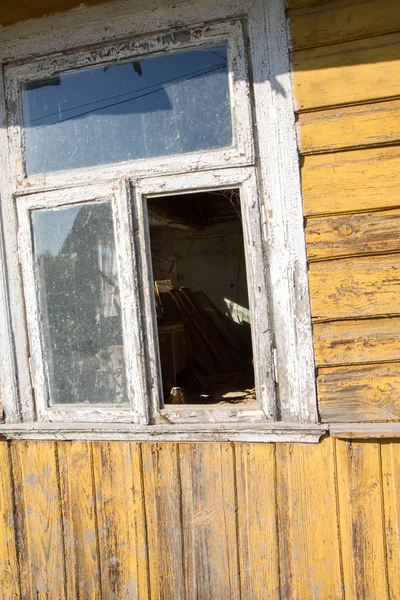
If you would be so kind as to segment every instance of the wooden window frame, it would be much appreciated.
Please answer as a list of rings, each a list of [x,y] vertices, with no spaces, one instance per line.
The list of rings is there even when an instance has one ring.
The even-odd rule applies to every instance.
[[[1,184],[5,260],[4,289],[8,300],[1,305],[0,336],[8,332],[9,371],[13,373],[14,397],[5,401],[6,423],[0,426],[0,433],[10,438],[53,439],[87,439],[295,441],[316,442],[327,428],[318,424],[311,326],[300,183],[293,100],[288,54],[284,0],[263,1],[221,0],[196,7],[160,8],[151,21],[153,33],[147,34],[149,11],[117,17],[120,0],[112,4],[116,14],[112,26],[99,33],[98,21],[106,18],[111,5],[84,9],[86,19],[76,20],[73,14],[50,23],[65,30],[62,40],[43,33],[49,22],[42,18],[28,28],[17,43],[12,43],[12,26],[8,45],[0,45],[0,58],[4,66],[6,86],[1,79],[0,118],[5,128],[0,131],[0,164],[4,169]],[[128,161],[110,165],[24,177],[19,85],[24,82],[56,72],[144,54],[144,46],[149,53],[221,42],[228,39],[233,114],[237,125],[236,144],[233,148],[156,159]],[[149,288],[130,305],[126,295],[150,280],[144,199],[153,195],[240,187],[241,193],[252,314],[258,410],[210,408],[201,406],[173,409],[162,407],[160,399],[160,371],[156,347],[154,310]],[[120,269],[134,273],[122,292],[126,303],[123,319],[126,339],[134,338],[132,328],[141,324],[146,335],[127,360],[131,373],[139,367],[140,375],[130,377],[136,395],[126,412],[110,406],[96,416],[78,407],[47,408],[43,347],[39,339],[37,306],[28,291],[34,289],[32,243],[28,214],[32,207],[57,206],[96,197],[113,197],[114,209],[126,230],[117,232]],[[27,293],[30,350],[25,325],[24,296],[18,261],[22,263]],[[175,13],[186,27],[176,27]],[[32,391],[29,362],[32,368],[35,396]],[[17,206],[20,255],[17,249]],[[1,107],[7,99],[8,116]],[[253,127],[258,132],[253,143]]]

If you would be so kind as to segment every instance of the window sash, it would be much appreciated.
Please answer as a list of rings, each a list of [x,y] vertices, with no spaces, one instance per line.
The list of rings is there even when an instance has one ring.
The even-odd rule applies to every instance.
[[[18,239],[20,259],[22,265],[31,356],[30,363],[32,381],[35,392],[35,402],[38,419],[44,421],[92,421],[96,422],[125,421],[136,423],[148,423],[148,409],[143,400],[146,396],[146,368],[142,350],[141,310],[137,285],[137,279],[134,274],[136,264],[131,242],[132,236],[131,208],[125,185],[114,184],[104,186],[90,186],[30,195],[17,198],[17,205],[19,224]],[[47,209],[70,206],[87,202],[100,202],[110,198],[112,206],[119,280],[128,398],[129,404],[118,407],[116,405],[50,404],[50,394],[43,334],[40,323],[41,318],[39,305],[38,290],[30,213],[35,209]]]
[[[131,40],[72,53],[65,56],[41,59],[22,65],[5,67],[6,99],[8,108],[9,136],[12,159],[10,164],[15,166],[13,175],[14,187],[20,194],[26,189],[39,191],[50,187],[77,184],[95,183],[128,176],[133,177],[149,176],[154,173],[170,173],[239,165],[253,164],[254,156],[248,70],[243,30],[243,26],[240,19],[211,24],[204,28],[193,27],[175,31],[168,35],[159,35],[136,37]],[[150,57],[162,52],[194,49],[206,45],[222,43],[228,43],[229,85],[235,144],[231,147],[204,151],[111,163],[63,171],[36,174],[26,178],[24,172],[24,140],[21,86],[25,83],[51,77],[61,72],[114,63],[118,60],[124,61],[131,58]]]
[[[265,260],[258,187],[255,168],[244,168],[210,171],[202,173],[166,176],[142,179],[137,182],[132,191],[133,216],[137,226],[134,232],[135,251],[140,258],[137,263],[139,280],[143,285],[143,311],[146,316],[144,324],[145,335],[148,345],[146,349],[149,358],[150,380],[156,383],[149,390],[148,404],[156,421],[167,421],[172,423],[219,422],[228,422],[274,420],[276,416],[275,384],[273,374],[273,361],[272,336],[268,305],[268,286],[265,269]],[[229,188],[234,189],[239,188],[240,193],[245,257],[249,298],[257,408],[240,405],[236,407],[198,405],[182,406],[164,406],[161,382],[161,370],[159,357],[151,259],[150,241],[146,199],[150,197],[200,191],[210,191]]]

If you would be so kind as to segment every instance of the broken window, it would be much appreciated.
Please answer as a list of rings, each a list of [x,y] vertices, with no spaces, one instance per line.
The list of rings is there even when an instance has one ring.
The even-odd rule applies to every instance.
[[[164,403],[182,404],[255,403],[255,394],[250,319],[239,190],[219,190],[212,192],[189,193],[173,196],[155,197],[148,200],[148,211],[159,349],[163,384]]]

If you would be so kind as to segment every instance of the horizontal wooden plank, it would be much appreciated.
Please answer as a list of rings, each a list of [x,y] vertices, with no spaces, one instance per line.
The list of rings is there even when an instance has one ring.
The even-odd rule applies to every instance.
[[[400,318],[384,318],[380,319],[373,319],[351,320],[323,323],[314,323],[314,341],[316,362],[318,366],[328,366],[391,361],[400,361]]]
[[[307,6],[313,6],[323,4],[328,2],[328,0],[286,0],[287,8],[290,9],[294,9],[301,8]]]
[[[400,27],[400,3],[396,0],[352,0],[332,0],[321,5],[309,6],[289,13],[292,43],[294,48],[301,48],[312,47],[398,31]]]
[[[310,215],[363,211],[400,206],[400,147],[389,147],[385,148],[373,148],[323,155],[305,156],[302,172],[302,182],[304,213]]]
[[[349,148],[367,147],[375,145],[394,144],[400,140],[400,99],[390,101],[336,108],[308,113],[300,113],[298,125],[300,144],[300,150],[303,154],[337,150]]]
[[[327,46],[309,50],[301,50],[293,52],[294,87],[298,110],[305,110],[357,103],[400,96],[400,32]]]
[[[330,437],[333,437],[345,439],[371,439],[400,438],[400,422],[370,423],[365,423],[333,423],[329,424],[329,429]],[[385,443],[381,448],[387,447]]]
[[[319,369],[317,381],[319,398],[319,410],[322,421],[325,422],[400,421],[400,363],[395,363],[373,365],[332,367]]]
[[[386,315],[400,313],[400,254],[369,257],[362,257],[314,263],[310,264],[309,275],[312,313],[313,318],[319,320],[350,318]]]
[[[321,260],[343,256],[351,256],[364,254],[399,251],[400,247],[400,209],[389,211],[382,211],[370,213],[320,217],[308,219],[306,225],[306,231],[307,253],[309,260]]]

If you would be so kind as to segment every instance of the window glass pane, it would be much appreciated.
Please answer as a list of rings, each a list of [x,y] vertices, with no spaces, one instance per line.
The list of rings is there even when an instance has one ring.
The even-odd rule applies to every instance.
[[[175,53],[59,74],[55,77],[25,84],[22,89],[27,175],[44,172],[103,164],[133,159],[200,151],[231,146],[233,142],[232,118],[230,104],[226,44]]]
[[[32,223],[37,271],[41,319],[48,369],[51,401],[56,404],[89,403],[127,403],[122,331],[121,311],[111,203],[106,201],[99,203],[89,203],[49,210],[45,209],[32,211]]]

